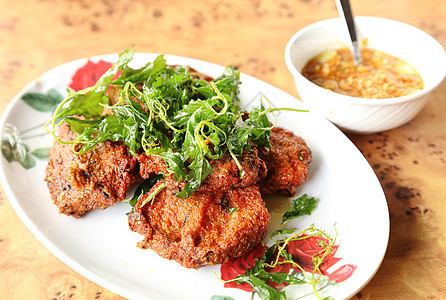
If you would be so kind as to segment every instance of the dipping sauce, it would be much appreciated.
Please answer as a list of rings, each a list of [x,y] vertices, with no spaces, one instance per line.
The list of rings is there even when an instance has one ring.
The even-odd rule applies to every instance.
[[[423,80],[420,75],[413,66],[398,58],[374,49],[363,48],[363,64],[355,66],[349,49],[345,48],[335,50],[327,50],[321,53],[309,61],[302,70],[302,75],[314,83],[324,88],[329,89],[337,93],[355,97],[370,98],[377,99],[398,97],[414,93],[424,88]]]

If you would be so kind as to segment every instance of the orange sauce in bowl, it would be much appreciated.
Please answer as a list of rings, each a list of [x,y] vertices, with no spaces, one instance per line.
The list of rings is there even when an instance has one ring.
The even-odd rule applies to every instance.
[[[398,97],[414,93],[422,89],[424,85],[422,78],[415,68],[406,62],[398,58],[377,50],[366,48],[362,48],[363,56],[363,63],[355,67],[349,48],[342,48],[344,49],[327,50],[319,54],[308,62],[302,70],[302,75],[317,85],[337,93],[355,97],[378,99]]]

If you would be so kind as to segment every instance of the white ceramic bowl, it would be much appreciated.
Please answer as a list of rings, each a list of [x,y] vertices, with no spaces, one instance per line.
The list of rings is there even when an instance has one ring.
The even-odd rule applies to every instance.
[[[298,32],[291,38],[286,47],[285,54],[286,65],[294,77],[298,93],[311,110],[317,111],[337,126],[346,131],[363,134],[385,131],[402,125],[414,118],[426,104],[429,95],[444,79],[446,71],[446,53],[442,46],[433,38],[424,32],[412,26],[397,21],[374,17],[356,17],[355,22],[360,37],[368,39],[367,46],[373,49],[379,50],[404,60],[417,69],[424,81],[424,89],[413,94],[396,98],[378,99],[369,99],[352,97],[336,93],[318,86],[302,76],[300,72],[309,60],[324,50],[341,48],[348,46],[348,34],[345,24],[342,19],[338,18],[329,19],[315,23],[304,28]]]

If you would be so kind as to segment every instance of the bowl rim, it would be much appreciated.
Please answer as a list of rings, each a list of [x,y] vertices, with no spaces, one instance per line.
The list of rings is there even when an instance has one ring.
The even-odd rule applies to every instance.
[[[299,79],[309,84],[313,88],[317,89],[320,92],[331,96],[335,94],[338,101],[359,105],[379,106],[396,104],[418,100],[435,89],[444,79],[446,75],[446,52],[442,45],[434,38],[429,34],[422,30],[406,23],[391,19],[381,17],[367,16],[356,16],[355,18],[360,22],[364,20],[393,23],[409,28],[410,30],[417,31],[426,37],[443,50],[442,60],[441,61],[444,67],[443,76],[440,75],[436,81],[431,83],[428,88],[425,87],[417,92],[403,96],[390,98],[384,98],[376,99],[356,97],[346,95],[334,92],[328,89],[323,88],[315,84],[303,76],[294,65],[291,58],[291,49],[297,39],[305,33],[313,29],[326,23],[338,22],[342,19],[339,17],[329,18],[315,22],[304,27],[295,33],[289,40],[285,48],[285,62],[288,69],[295,79]],[[439,69],[441,69],[441,64]]]

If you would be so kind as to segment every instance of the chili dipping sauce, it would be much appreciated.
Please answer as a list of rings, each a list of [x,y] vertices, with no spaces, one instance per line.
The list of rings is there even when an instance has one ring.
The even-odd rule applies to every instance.
[[[363,63],[355,67],[349,48],[344,48],[335,50],[326,50],[310,60],[305,66],[302,71],[302,75],[317,85],[337,93],[355,97],[378,99],[398,97],[414,93],[422,89],[424,85],[422,78],[415,68],[406,62],[398,58],[377,50],[367,48],[363,48]]]

